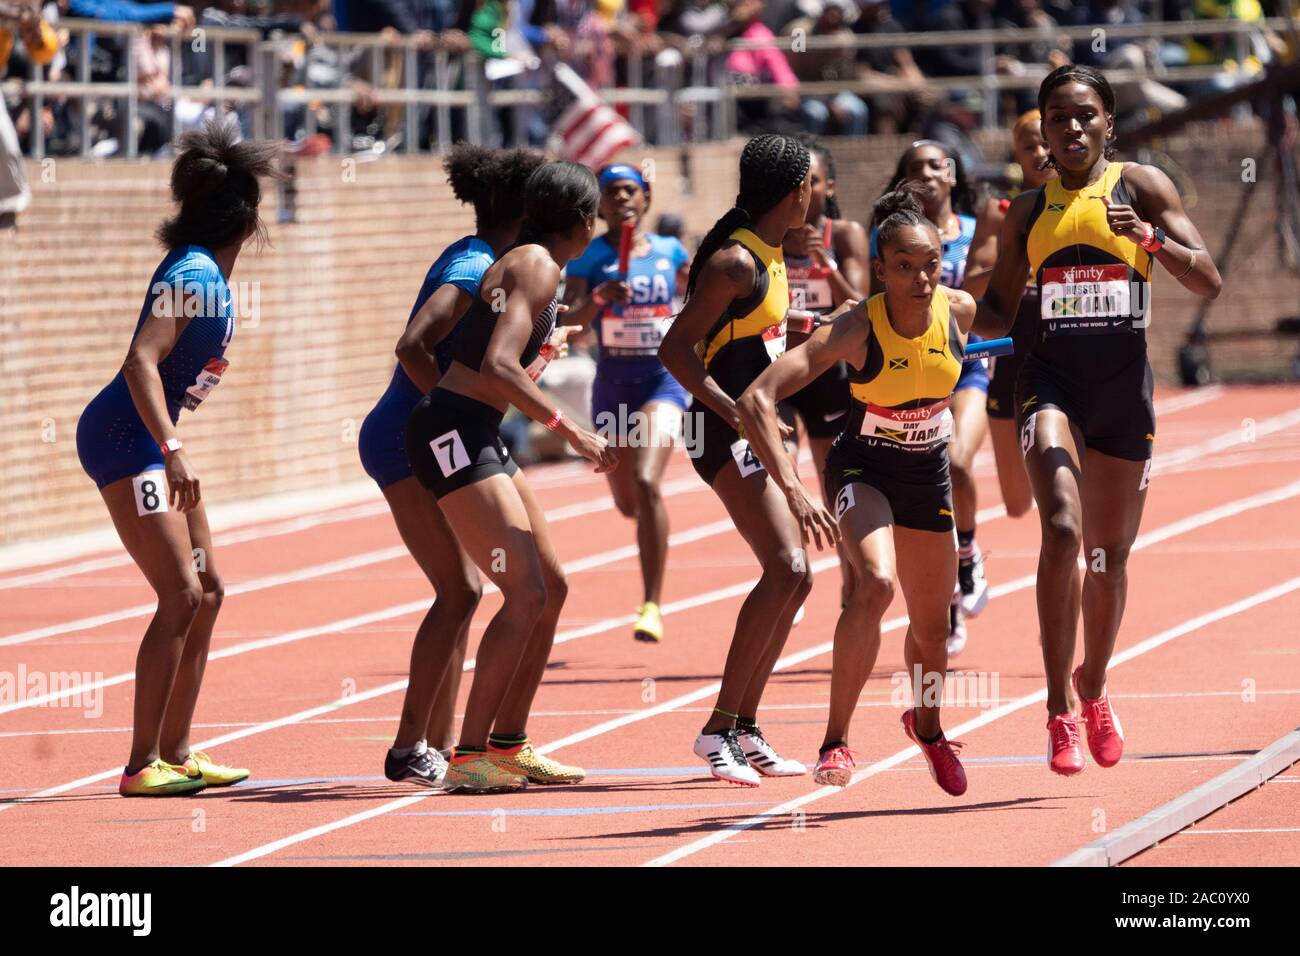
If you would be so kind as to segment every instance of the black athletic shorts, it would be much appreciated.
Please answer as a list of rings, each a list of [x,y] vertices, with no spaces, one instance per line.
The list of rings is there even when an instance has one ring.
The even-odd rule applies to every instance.
[[[1022,367],[1016,390],[1016,418],[1020,430],[1022,450],[1027,450],[1033,443],[1034,415],[1047,407],[1062,411],[1083,436],[1086,448],[1120,459],[1145,462],[1151,458],[1155,431],[1152,372],[1145,353],[1105,380],[1080,382],[1065,375],[1032,353]]]
[[[500,436],[499,429],[504,414],[489,405],[445,389],[437,388],[416,405],[407,423],[405,434],[406,453],[415,475],[437,498],[496,474],[514,475],[518,470]]]
[[[848,372],[843,361],[837,363],[798,392],[782,401],[794,407],[802,420],[807,434],[813,438],[833,438],[842,430],[850,402]]]
[[[888,500],[895,525],[917,530],[950,533],[954,530],[953,504],[946,447],[935,453],[896,452],[885,455],[867,453],[856,438],[840,437],[828,453],[824,476],[827,489],[834,496],[836,518],[840,519],[855,503],[852,483],[863,483],[879,491]]]
[[[688,415],[694,415],[699,425],[692,430],[691,437],[686,443],[687,452],[697,473],[706,484],[712,485],[718,474],[728,462],[735,461],[743,477],[765,470],[745,439],[713,410],[695,398],[688,410]]]
[[[1002,419],[1016,419],[1015,391],[1020,372],[1028,355],[1032,351],[1035,335],[1040,319],[1040,299],[1036,286],[1025,291],[1009,336],[1013,339],[1014,352],[1009,355],[997,356],[991,359],[990,381],[987,394],[986,409],[988,417]]]

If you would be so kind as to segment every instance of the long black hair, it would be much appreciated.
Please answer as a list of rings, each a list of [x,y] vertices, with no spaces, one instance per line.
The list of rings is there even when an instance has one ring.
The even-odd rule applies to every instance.
[[[596,177],[587,166],[569,161],[548,161],[536,168],[528,177],[525,188],[523,206],[525,219],[515,246],[542,241],[545,236],[566,231],[582,220],[596,215],[600,194]]]
[[[709,257],[719,249],[735,229],[753,223],[777,205],[793,190],[799,187],[807,173],[811,162],[809,149],[796,138],[774,134],[764,134],[751,139],[744,147],[740,161],[740,188],[734,206],[719,219],[704,237],[691,263],[686,292],[687,300],[693,293],[697,279]]]
[[[912,182],[903,182],[895,189],[887,192],[878,199],[873,208],[873,220],[877,225],[877,249],[883,259],[884,246],[891,242],[902,228],[925,226],[938,232],[937,226],[926,217],[923,205],[918,195],[919,185]]]
[[[1113,118],[1115,114],[1115,96],[1112,88],[1102,72],[1096,68],[1086,65],[1066,64],[1054,70],[1046,76],[1040,85],[1037,97],[1038,108],[1042,118],[1046,118],[1046,102],[1051,92],[1058,87],[1071,83],[1079,83],[1093,88],[1101,100],[1104,112]],[[1103,157],[1111,160],[1115,154],[1114,147],[1108,139],[1103,148]],[[1047,161],[1048,165],[1059,170],[1057,163],[1049,148]]]
[[[821,140],[809,134],[801,134],[800,139],[812,153],[816,154],[821,162],[825,179],[833,181],[837,178],[835,163],[828,146]],[[826,197],[824,205],[824,213],[827,219],[838,220],[843,218],[837,197],[833,194]]]
[[[912,142],[900,157],[893,177],[884,191],[884,194],[896,191],[906,178],[908,167],[916,151],[924,147],[933,147],[942,151],[947,159],[953,164],[954,181],[950,195],[951,206],[955,213],[971,216],[975,216],[976,200],[976,193],[967,176],[961,156],[945,144],[936,140],[923,139]]]
[[[281,147],[277,142],[240,141],[238,125],[213,118],[207,121],[202,128],[182,134],[177,144],[179,151],[171,173],[170,186],[173,198],[180,208],[175,215],[164,220],[155,232],[157,240],[168,249],[193,244],[215,250],[241,239],[251,227],[261,243],[266,240],[266,232],[258,212],[261,196],[260,178],[284,178],[277,165]]]

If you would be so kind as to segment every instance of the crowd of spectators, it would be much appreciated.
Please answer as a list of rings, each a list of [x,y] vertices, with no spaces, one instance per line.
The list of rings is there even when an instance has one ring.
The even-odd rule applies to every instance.
[[[191,0],[191,4],[129,0],[0,0],[0,79],[27,78],[39,63],[47,80],[77,79],[86,57],[91,80],[122,82],[132,64],[142,87],[134,129],[128,130],[123,101],[98,101],[89,127],[82,129],[77,101],[47,96],[37,115],[20,85],[11,84],[6,110],[0,107],[0,145],[5,156],[29,149],[39,126],[46,154],[121,154],[130,136],[141,155],[165,151],[174,131],[195,125],[215,109],[210,103],[169,93],[173,81],[196,88],[215,82],[212,44],[191,41],[194,26],[252,29],[273,43],[270,59],[252,65],[247,46],[226,46],[224,83],[244,87],[263,69],[274,69],[279,87],[354,90],[344,150],[384,150],[414,135],[425,148],[433,136],[430,110],[422,110],[420,129],[406,130],[403,108],[375,102],[374,90],[403,86],[404,56],[322,43],[321,35],[337,31],[411,38],[416,44],[419,87],[546,88],[549,64],[565,61],[594,89],[631,85],[662,87],[766,84],[778,95],[737,98],[737,120],[742,133],[762,129],[830,135],[955,129],[958,140],[989,111],[979,85],[939,95],[926,79],[979,75],[985,67],[983,48],[951,42],[940,46],[852,45],[854,38],[933,30],[1031,29],[1034,39],[997,44],[992,66],[996,74],[1014,76],[1072,61],[1130,70],[1138,79],[1118,86],[1120,113],[1138,117],[1179,109],[1191,98],[1249,80],[1284,43],[1263,29],[1240,39],[1209,36],[1162,42],[1116,38],[1103,45],[1061,37],[1061,26],[1135,24],[1153,20],[1258,19],[1283,12],[1284,0],[758,0]],[[541,107],[491,114],[486,136],[497,142],[542,144],[551,118]],[[302,141],[309,132],[340,140],[339,110],[311,102],[282,108],[285,137]],[[89,43],[61,27],[67,17],[147,24],[133,42],[101,34]],[[1186,86],[1161,81],[1165,66],[1214,63],[1222,67],[1212,80]],[[1032,106],[1033,89],[1007,91],[993,107],[1003,117]],[[699,135],[704,110],[683,101],[674,119],[684,136]],[[729,40],[769,41],[776,36],[789,42],[755,49],[725,49]],[[833,85],[873,80],[880,91],[863,94]],[[435,73],[435,52],[451,53],[449,73]],[[6,212],[6,173],[0,167],[0,217]],[[846,44],[829,48],[810,38],[841,38]],[[187,32],[185,41],[173,46],[170,27]],[[466,135],[465,118],[457,113],[455,134]],[[248,110],[235,110],[246,129],[251,124]]]

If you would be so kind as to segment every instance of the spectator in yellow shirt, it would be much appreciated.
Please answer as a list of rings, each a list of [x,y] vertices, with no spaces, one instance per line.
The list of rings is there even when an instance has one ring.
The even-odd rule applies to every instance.
[[[49,63],[59,51],[59,41],[52,27],[41,18],[34,4],[26,0],[0,0],[0,80],[6,75],[15,35],[21,36],[30,61],[43,65]],[[17,214],[30,205],[31,195],[24,172],[17,134],[8,113],[4,98],[0,95],[0,229],[13,227]]]

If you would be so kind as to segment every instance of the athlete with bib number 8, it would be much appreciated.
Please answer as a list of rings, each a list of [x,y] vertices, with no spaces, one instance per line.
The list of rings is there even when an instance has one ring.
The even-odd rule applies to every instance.
[[[902,715],[903,732],[919,746],[937,784],[952,796],[964,794],[968,783],[956,753],[940,727],[940,704],[948,660],[949,604],[957,576],[957,554],[947,448],[952,431],[951,399],[965,359],[967,335],[975,313],[975,300],[966,292],[941,286],[942,242],[937,226],[925,216],[917,184],[907,183],[875,204],[879,254],[873,260],[874,278],[882,290],[864,303],[847,303],[806,342],[765,370],[739,399],[738,409],[756,454],[774,478],[806,538],[836,534],[835,520],[811,498],[781,446],[775,405],[842,360],[849,366],[850,410],[826,461],[824,485],[834,497],[841,551],[851,562],[855,579],[835,631],[829,717],[814,780],[823,785],[847,786],[855,764],[847,745],[848,727],[879,651],[881,619],[893,600],[896,574],[910,615],[904,650],[915,701]]]
[[[1040,320],[1015,390],[1023,454],[1040,517],[1042,540],[1037,577],[1037,599],[1048,694],[1048,756],[1052,771],[1069,776],[1084,768],[1077,711],[1082,710],[1090,752],[1099,766],[1112,767],[1123,756],[1124,732],[1108,698],[1106,675],[1127,598],[1127,556],[1138,531],[1149,477],[1155,425],[1145,331],[1150,313],[1150,277],[1156,260],[1187,290],[1210,299],[1218,296],[1222,279],[1169,178],[1155,167],[1111,161],[1115,106],[1113,91],[1103,75],[1091,67],[1065,65],[1045,77],[1038,92],[1042,134],[1059,177],[1013,198],[998,240],[998,257],[975,320],[977,332],[1005,335],[1015,317],[1030,273],[1040,292]],[[1081,607],[1085,647],[1083,664],[1071,672]],[[1076,563],[1081,545],[1089,558],[1081,587]]]
[[[157,236],[169,251],[154,274],[122,369],[88,404],[77,425],[77,450],[83,468],[97,484],[125,548],[158,596],[158,607],[144,635],[137,658],[131,753],[118,786],[123,796],[166,796],[232,784],[247,777],[249,771],[215,765],[203,752],[190,752],[190,726],[206,663],[211,635],[223,594],[197,475],[184,454],[175,428],[182,409],[195,410],[220,380],[235,322],[228,282],[243,244],[261,231],[259,177],[275,176],[277,145],[238,141],[238,128],[214,122],[181,138],[170,186],[180,211],[161,225]]]

